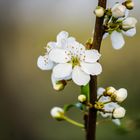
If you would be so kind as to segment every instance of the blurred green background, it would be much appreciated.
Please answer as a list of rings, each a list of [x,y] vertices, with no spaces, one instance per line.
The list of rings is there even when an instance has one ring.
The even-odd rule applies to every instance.
[[[77,101],[77,97],[80,92],[79,88],[71,82],[67,86],[63,92],[55,92],[52,87],[50,77],[51,72],[38,70],[36,63],[38,56],[45,53],[44,47],[48,41],[55,40],[56,35],[62,30],[66,30],[79,41],[83,43],[91,36],[95,20],[93,13],[93,10],[97,4],[97,0],[0,0],[0,69],[0,75],[1,79],[0,90],[0,140],[78,140],[84,140],[84,131],[65,122],[58,122],[51,118],[50,113],[50,109],[55,106],[62,106],[65,104],[75,102]],[[119,51],[115,51],[111,46],[110,40],[109,38],[103,41],[101,50],[102,56],[101,61],[103,68],[103,72],[99,77],[99,86],[105,87],[111,85],[117,88],[123,87],[128,89],[129,96],[123,105],[127,110],[127,118],[134,119],[140,119],[140,48],[140,27],[138,22],[137,30],[137,34],[135,37],[131,38],[126,37],[126,43],[123,49]],[[97,127],[97,140],[102,140],[106,139],[111,140],[136,140],[140,139],[140,129],[135,129],[128,134],[120,133],[115,125],[111,123],[106,123]],[[68,114],[73,118],[79,121],[82,121],[81,115],[75,108]],[[140,20],[139,12],[140,4],[139,0],[135,0],[136,4],[135,10],[131,13]],[[117,0],[108,0],[108,6],[110,6]],[[131,130],[132,125],[127,125]]]

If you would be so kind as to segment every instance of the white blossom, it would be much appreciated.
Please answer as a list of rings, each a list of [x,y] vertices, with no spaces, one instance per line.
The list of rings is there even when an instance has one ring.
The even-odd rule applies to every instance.
[[[50,112],[51,116],[56,119],[63,119],[64,111],[62,108],[58,107],[53,107]]]
[[[50,60],[57,64],[53,69],[53,74],[55,78],[63,80],[64,79],[68,77],[71,77],[74,82],[78,85],[81,86],[81,85],[85,85],[89,82],[90,78],[90,75],[97,75],[101,73],[102,72],[102,68],[100,64],[97,61],[100,57],[101,56],[97,50],[86,50],[85,46],[84,46],[73,39],[68,39],[65,44],[60,47],[62,48],[56,48],[52,50],[49,54],[49,56]]]
[[[56,40],[58,41],[54,42],[49,42],[46,47],[46,52],[44,56],[39,56],[37,62],[37,66],[42,70],[51,70],[55,65],[55,63],[50,60],[49,55],[50,51],[54,49],[55,48],[61,48],[62,46],[64,47],[69,39],[70,42],[70,40],[74,40],[76,39],[72,37],[68,37],[68,33],[64,31],[61,31],[57,36]]]
[[[125,109],[121,107],[118,103],[119,102],[115,102],[110,99],[113,97],[109,96],[104,96],[104,93],[108,91],[110,91],[111,95],[114,95],[115,92],[115,95],[116,95],[116,91],[119,96],[121,92],[122,93],[123,91],[123,95],[125,91],[126,93],[126,89],[122,88],[118,90],[117,90],[113,87],[109,87],[105,89],[103,88],[98,88],[97,93],[97,99],[99,99],[98,102],[100,102],[105,103],[103,109],[102,107],[103,111],[99,111],[99,114],[104,118],[111,118],[113,123],[117,125],[120,125],[121,123],[119,119],[123,117],[124,117],[125,113]],[[114,96],[116,97],[117,97],[117,96]],[[100,100],[99,98],[100,96]]]
[[[136,33],[136,26],[137,20],[133,17],[129,17],[128,18],[129,14],[128,10],[123,10],[123,8],[122,9],[123,16],[119,17],[120,16],[116,17],[116,19],[115,24],[112,17],[111,17],[108,22],[107,17],[105,17],[105,24],[104,22],[105,26],[109,29],[107,30],[111,30],[112,31],[108,31],[104,33],[103,38],[104,39],[108,36],[110,35],[111,40],[112,44],[112,47],[117,50],[122,48],[125,44],[125,41],[123,35],[125,35],[131,37],[135,35]],[[115,6],[115,9],[119,11],[119,7],[123,7],[123,6],[122,4],[118,3],[111,9],[113,9],[113,11]],[[113,28],[115,27],[112,28],[112,26],[108,26],[108,25],[112,25],[113,24],[117,27]],[[113,12],[112,15],[113,17]]]
[[[115,109],[114,109],[113,113],[113,117],[117,119],[123,118],[125,115],[126,111],[123,107],[119,107]]]
[[[120,3],[116,3],[112,8],[111,10],[112,14],[112,16],[116,18],[123,17],[125,15],[126,7]]]

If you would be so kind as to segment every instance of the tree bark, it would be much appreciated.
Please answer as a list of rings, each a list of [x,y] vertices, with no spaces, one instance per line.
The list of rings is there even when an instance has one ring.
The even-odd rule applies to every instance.
[[[87,118],[87,122],[85,123],[86,125],[86,140],[96,140],[96,126],[97,110],[95,108],[91,108],[90,110],[89,108],[89,113]],[[104,17],[99,18],[97,17],[96,16],[95,31],[93,37],[93,43],[91,47],[91,49],[95,49],[99,51],[100,51],[100,48],[102,40],[104,30],[103,23]],[[96,100],[97,100],[97,76],[91,76],[90,85],[90,103],[94,105]],[[106,6],[107,0],[98,0],[98,6],[100,6],[104,8],[105,10],[106,8]]]

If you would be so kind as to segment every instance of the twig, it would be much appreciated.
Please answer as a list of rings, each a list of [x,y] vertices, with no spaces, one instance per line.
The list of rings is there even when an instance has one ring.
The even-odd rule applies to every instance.
[[[85,126],[86,130],[86,140],[95,140],[96,138],[96,126],[97,110],[95,108],[91,108],[90,110],[89,108],[89,113],[88,118],[86,123],[84,123],[88,126]],[[95,30],[94,34],[93,39],[94,40],[92,45],[91,48],[91,49],[95,49],[99,51],[100,51],[100,48],[102,40],[104,30],[103,26],[103,22],[104,18],[105,17],[99,18],[97,16],[95,26]],[[97,100],[97,76],[91,76],[90,85],[90,103],[94,105],[96,100]],[[107,0],[99,0],[98,2],[98,6],[100,6],[104,8],[106,8],[106,4]]]

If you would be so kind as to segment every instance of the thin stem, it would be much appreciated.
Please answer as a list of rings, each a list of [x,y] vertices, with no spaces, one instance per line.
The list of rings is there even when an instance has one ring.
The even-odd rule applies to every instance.
[[[98,101],[105,95],[100,95],[97,100]]]
[[[111,101],[104,102],[102,103],[107,104],[113,102],[110,100]]]
[[[102,111],[100,112],[107,113],[114,113],[111,111],[107,111],[103,109],[99,111]]]
[[[85,129],[86,127],[86,140],[96,140],[96,126],[97,110],[94,108],[90,108],[89,110],[89,114],[87,119],[85,120],[88,121],[84,124],[86,124]],[[91,47],[91,49],[95,49],[99,51],[100,51],[101,41],[102,43],[102,38],[104,30],[103,23],[104,17],[100,18],[97,17],[96,20],[95,26],[95,30],[93,38],[94,39],[93,43]],[[97,76],[91,76],[90,85],[90,103],[94,105],[96,100],[97,100]],[[99,0],[98,2],[98,6],[100,6],[106,9],[106,4],[107,0]]]
[[[70,123],[74,125],[79,127],[84,128],[84,125],[73,120],[65,116],[63,117],[64,119],[65,120]]]

